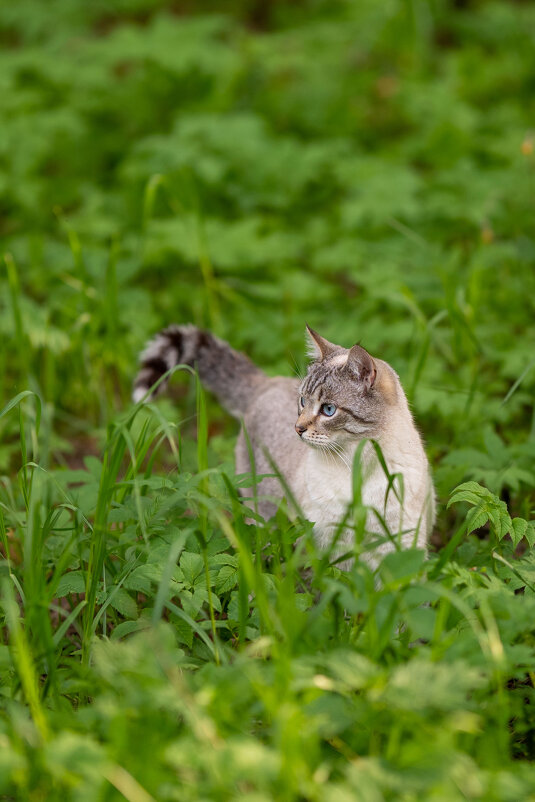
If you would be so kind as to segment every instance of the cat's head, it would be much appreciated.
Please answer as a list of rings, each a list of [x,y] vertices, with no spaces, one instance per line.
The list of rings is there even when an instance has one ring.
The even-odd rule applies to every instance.
[[[400,387],[396,374],[385,361],[374,358],[359,344],[347,349],[329,342],[307,326],[313,360],[299,389],[298,416],[295,426],[297,432],[307,444],[334,450],[356,440],[378,437],[389,409],[397,403]]]

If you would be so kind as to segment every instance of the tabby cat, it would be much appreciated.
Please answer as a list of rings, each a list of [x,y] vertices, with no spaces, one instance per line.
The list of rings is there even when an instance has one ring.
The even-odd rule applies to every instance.
[[[426,455],[397,374],[386,361],[373,357],[359,344],[349,349],[331,343],[307,327],[312,359],[305,378],[269,377],[243,354],[212,334],[191,325],[173,325],[156,335],[140,356],[141,366],[134,385],[133,400],[145,398],[156,381],[177,364],[196,365],[201,381],[243,425],[236,447],[236,472],[250,472],[249,453],[243,427],[251,441],[257,474],[273,474],[273,463],[277,466],[305,518],[313,522],[316,539],[321,548],[329,547],[352,499],[352,469],[357,446],[365,440],[359,459],[362,473],[362,502],[368,507],[364,548],[360,558],[375,568],[383,554],[395,548],[394,541],[402,547],[418,546],[424,549],[434,521],[434,491]],[[259,511],[265,519],[272,516],[285,492],[279,479],[272,475],[258,482]],[[337,543],[335,555],[346,554],[346,559],[337,561],[340,568],[349,568],[353,560],[347,555],[354,549],[355,531],[346,525]],[[373,441],[378,445],[389,471],[385,470]],[[165,380],[157,387],[157,394],[165,388]]]

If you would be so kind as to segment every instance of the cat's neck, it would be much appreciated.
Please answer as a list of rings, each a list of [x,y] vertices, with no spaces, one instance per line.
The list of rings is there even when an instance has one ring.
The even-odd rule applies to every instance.
[[[394,472],[406,469],[419,468],[427,462],[421,441],[407,404],[396,411],[384,426],[377,440],[390,471]]]

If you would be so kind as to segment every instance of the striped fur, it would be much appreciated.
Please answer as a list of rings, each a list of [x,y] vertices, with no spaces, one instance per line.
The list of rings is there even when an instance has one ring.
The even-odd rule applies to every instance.
[[[134,383],[133,400],[137,402],[143,399],[149,392],[155,383],[170,370],[179,365],[196,366],[202,383],[216,395],[223,406],[236,417],[242,417],[262,380],[266,378],[264,373],[243,354],[234,350],[231,346],[211,333],[189,325],[173,325],[161,331],[154,339],[149,342],[140,357],[140,368]],[[168,380],[166,377],[158,386],[153,395],[158,395],[166,389]]]

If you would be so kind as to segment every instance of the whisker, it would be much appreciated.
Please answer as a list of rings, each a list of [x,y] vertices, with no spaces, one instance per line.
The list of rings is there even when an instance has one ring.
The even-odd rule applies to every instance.
[[[323,455],[324,455],[329,462],[329,459],[333,465],[334,461],[333,456],[328,447],[328,444],[319,444],[320,449]]]
[[[331,453],[336,454],[348,469],[351,469],[349,462],[341,446],[337,443],[330,441],[327,446]]]
[[[349,470],[351,469],[351,466],[349,461],[345,453],[341,447],[337,444],[335,444],[336,446],[335,450],[337,454],[338,454],[340,458]]]

